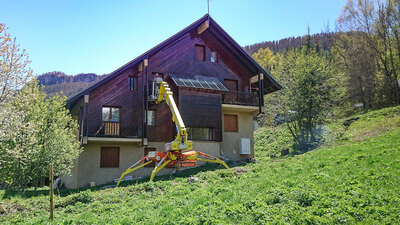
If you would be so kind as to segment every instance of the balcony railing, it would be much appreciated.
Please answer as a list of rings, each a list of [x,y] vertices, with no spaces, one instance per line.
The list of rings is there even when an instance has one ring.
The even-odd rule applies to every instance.
[[[83,133],[89,137],[119,137],[123,138],[132,137],[138,137],[139,135],[139,130],[137,125],[136,125],[132,122],[115,122],[95,121],[89,121],[87,125],[87,132]]]
[[[222,95],[222,103],[225,104],[245,105],[248,106],[258,106],[259,104],[259,98],[257,93],[256,92],[250,93],[252,92],[223,92]]]

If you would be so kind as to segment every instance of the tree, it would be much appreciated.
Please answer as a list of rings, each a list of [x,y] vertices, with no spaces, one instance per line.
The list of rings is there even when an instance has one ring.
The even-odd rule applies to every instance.
[[[30,62],[29,58],[25,50],[21,50],[19,44],[16,43],[16,38],[11,38],[7,32],[7,28],[4,24],[0,23],[0,104],[15,90],[19,88],[32,78],[32,70],[28,66]]]
[[[399,20],[400,16],[400,1],[396,0],[388,0],[383,2],[378,0],[348,0],[338,20],[338,27],[340,32],[347,33],[354,32],[359,39],[360,43],[364,43],[363,48],[367,48],[367,51],[373,51],[376,58],[376,77],[383,75],[379,85],[382,85],[381,91],[378,102],[385,103],[381,106],[394,105],[400,105],[399,88],[396,81],[399,79],[400,67],[399,63],[400,57],[400,24]],[[367,57],[364,62],[360,55],[361,64],[366,65],[370,64],[371,59]]]
[[[356,32],[350,32],[348,33],[339,33],[335,39],[335,43],[332,49],[332,53],[333,59],[338,68],[344,72],[345,76],[345,80],[343,83],[346,89],[346,102],[350,103],[353,107],[348,107],[353,110],[356,103],[363,103],[365,109],[371,109],[375,108],[385,100],[377,98],[382,90],[380,77],[378,76],[377,69],[377,57],[375,52],[370,48],[368,48],[364,38],[359,37],[363,35]]]
[[[286,56],[283,57],[282,62],[278,63],[277,69],[273,72],[280,75],[280,81],[284,88],[282,94],[277,96],[280,100],[281,113],[284,114],[287,121],[287,126],[297,145],[300,150],[306,150],[314,147],[317,140],[316,134],[317,126],[321,124],[333,108],[337,98],[339,96],[337,80],[334,76],[336,73],[329,60],[319,55],[314,49],[309,46],[305,46],[300,50],[289,51]]]
[[[27,186],[36,182],[41,178],[48,177],[48,167],[51,162],[54,167],[54,174],[57,176],[62,176],[70,174],[72,166],[82,150],[76,135],[78,131],[78,125],[72,118],[65,106],[65,102],[66,98],[59,95],[46,99],[46,95],[40,91],[36,79],[25,86],[17,93],[8,98],[10,99],[4,102],[0,112],[0,118],[6,118],[1,121],[0,126],[0,167],[2,168],[0,172],[0,180],[17,189],[23,195]]]
[[[268,48],[263,48],[259,49],[256,53],[255,52],[252,56],[263,68],[267,70],[271,70],[275,63],[276,63],[274,53],[267,47]]]

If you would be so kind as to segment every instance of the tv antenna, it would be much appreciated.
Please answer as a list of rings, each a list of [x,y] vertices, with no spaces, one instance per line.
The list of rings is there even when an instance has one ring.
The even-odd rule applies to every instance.
[[[209,16],[209,0],[207,0],[207,4],[208,14]]]

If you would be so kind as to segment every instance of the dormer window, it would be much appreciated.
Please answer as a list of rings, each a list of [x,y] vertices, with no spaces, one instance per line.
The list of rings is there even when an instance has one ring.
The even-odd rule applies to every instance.
[[[210,56],[210,61],[213,63],[217,63],[217,62],[218,58],[217,60],[218,55],[217,57],[217,51],[213,50],[212,49]]]

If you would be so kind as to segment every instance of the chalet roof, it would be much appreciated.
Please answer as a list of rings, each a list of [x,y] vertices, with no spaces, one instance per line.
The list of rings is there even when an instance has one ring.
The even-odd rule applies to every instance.
[[[177,86],[180,87],[187,87],[191,88],[204,89],[220,91],[228,91],[228,89],[215,77],[204,76],[198,75],[190,75],[192,76],[177,74],[169,74],[172,79]]]
[[[196,29],[208,19],[210,24],[209,27],[215,27],[216,30],[221,33],[225,40],[237,50],[241,56],[251,64],[258,69],[259,72],[264,74],[266,79],[268,82],[268,93],[279,90],[282,88],[278,82],[274,80],[272,76],[266,71],[250,56],[246,53],[238,43],[210,17],[208,13],[202,17],[177,33],[166,40],[147,51],[124,65],[114,71],[105,77],[82,91],[71,97],[67,101],[67,107],[70,107],[82,98],[86,94],[95,89],[127,70],[133,66],[138,64],[152,55],[156,53],[163,48],[181,37],[193,29]]]

